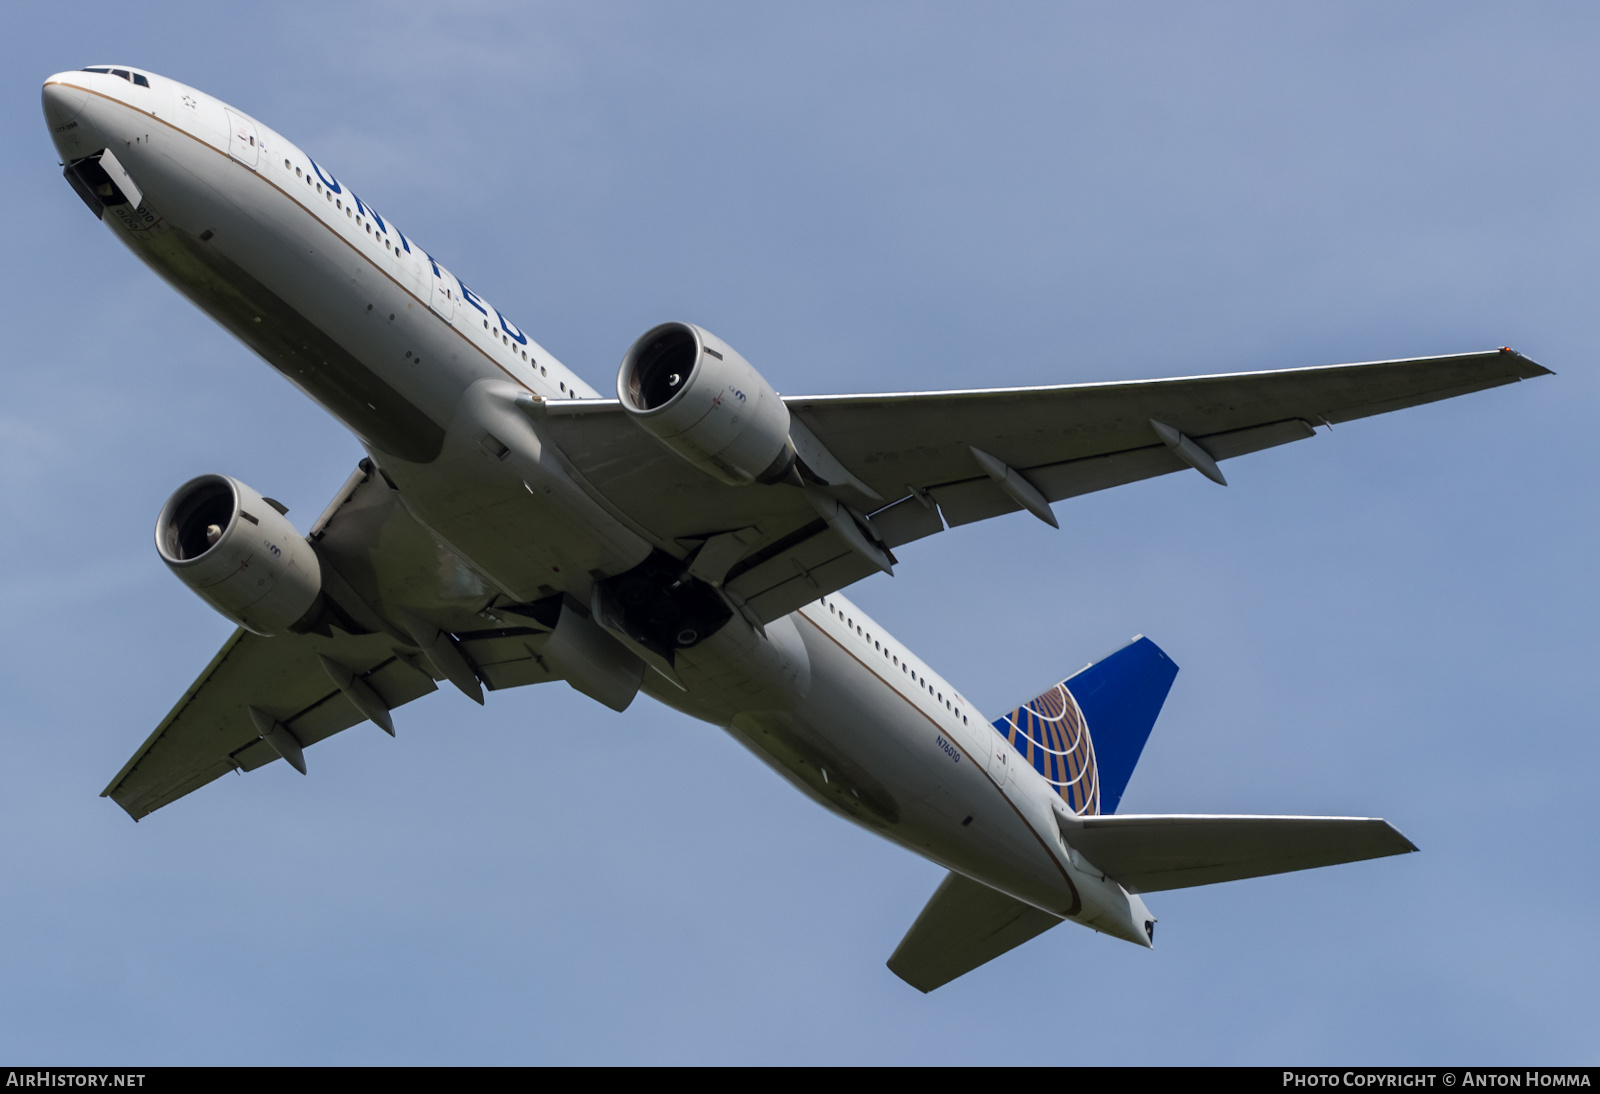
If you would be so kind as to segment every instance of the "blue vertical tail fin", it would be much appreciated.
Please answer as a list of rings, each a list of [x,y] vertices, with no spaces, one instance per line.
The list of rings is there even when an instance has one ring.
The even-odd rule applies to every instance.
[[[1139,636],[1113,654],[1079,671],[1035,699],[991,723],[1022,756],[1054,786],[1073,811],[1081,815],[1114,814],[1179,669],[1150,639]]]

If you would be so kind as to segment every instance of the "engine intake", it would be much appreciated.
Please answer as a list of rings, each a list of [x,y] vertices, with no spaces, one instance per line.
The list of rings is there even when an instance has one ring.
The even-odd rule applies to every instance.
[[[225,617],[259,635],[272,636],[291,631],[316,613],[321,590],[321,570],[316,554],[277,507],[248,486],[225,475],[203,475],[187,482],[165,502],[154,531],[158,554],[175,575]]]
[[[617,380],[618,400],[637,423],[682,458],[730,485],[777,481],[788,475],[795,461],[788,409],[770,385],[745,359],[715,335],[691,324],[672,322],[655,327],[636,341],[624,356]]]

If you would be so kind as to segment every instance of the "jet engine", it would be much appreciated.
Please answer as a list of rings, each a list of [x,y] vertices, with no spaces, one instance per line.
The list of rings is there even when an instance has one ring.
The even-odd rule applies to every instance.
[[[223,475],[204,475],[188,481],[171,496],[162,509],[155,530],[156,549],[170,570],[221,614],[258,635],[271,636],[290,631],[316,611],[321,590],[321,568],[315,552],[283,514],[282,508],[239,481]]]
[[[691,324],[672,322],[655,327],[636,341],[624,355],[617,381],[618,398],[633,420],[677,455],[731,486],[780,480],[789,475],[795,460],[788,409],[766,380],[738,353],[710,332]]]

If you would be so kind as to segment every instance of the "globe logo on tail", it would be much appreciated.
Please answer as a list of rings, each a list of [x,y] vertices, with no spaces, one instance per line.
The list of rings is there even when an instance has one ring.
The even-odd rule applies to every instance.
[[[1064,682],[992,723],[1022,757],[1044,776],[1076,815],[1097,815],[1100,810],[1099,784],[1093,745],[1083,712]]]

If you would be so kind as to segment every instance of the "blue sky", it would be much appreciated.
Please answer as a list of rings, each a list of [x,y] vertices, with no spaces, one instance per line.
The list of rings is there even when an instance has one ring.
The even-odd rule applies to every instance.
[[[1585,5],[462,4],[80,5],[10,12],[0,82],[9,245],[0,381],[0,926],[0,1059],[46,1063],[868,1062],[873,1063],[1593,1063],[1599,1054],[1596,664],[1596,287],[1600,13]],[[638,333],[670,317],[700,322],[730,341],[786,394],[1032,384],[1286,367],[1515,346],[1558,376],[1364,422],[1228,464],[1227,490],[1186,473],[1059,505],[1059,533],[1022,514],[933,538],[849,593],[988,711],[1004,710],[1139,632],[1157,640],[1183,669],[1122,805],[1125,811],[1384,815],[1422,847],[1421,855],[1150,897],[1161,924],[1154,953],[1065,926],[926,998],[882,967],[942,872],[812,806],[721,732],[645,702],[618,716],[560,685],[493,695],[485,711],[446,691],[398,712],[399,739],[358,727],[314,749],[308,779],[282,766],[219,782],[136,825],[98,793],[229,634],[229,625],[166,574],[149,542],[156,509],[186,477],[220,470],[285,501],[303,529],[362,454],[350,436],[146,270],[89,216],[61,178],[37,105],[51,71],[124,60],[204,88],[278,128],[339,174],[599,389]]]

